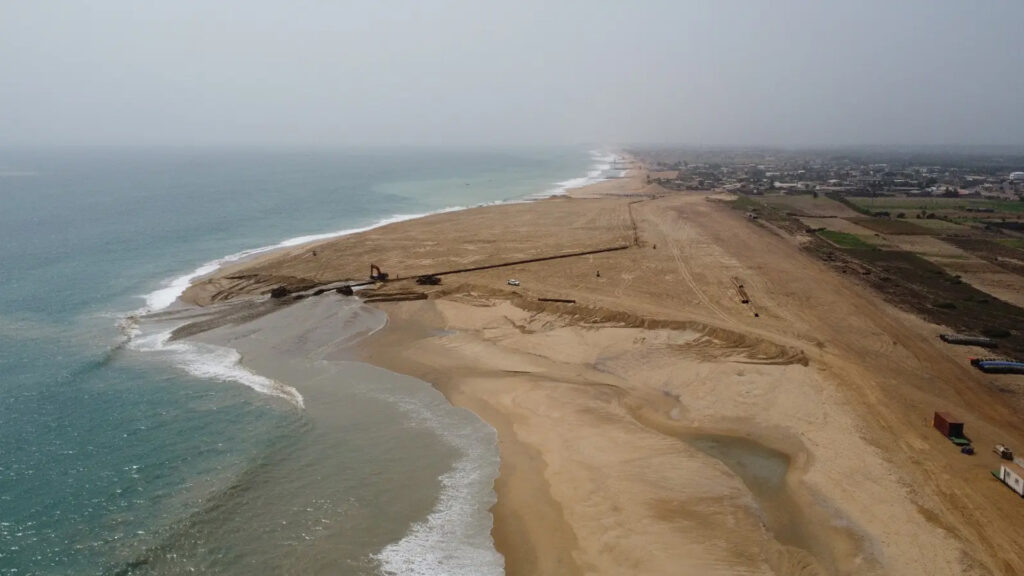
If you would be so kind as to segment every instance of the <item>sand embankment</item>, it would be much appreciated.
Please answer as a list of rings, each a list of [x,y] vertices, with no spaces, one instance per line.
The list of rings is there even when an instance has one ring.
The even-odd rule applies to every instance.
[[[432,382],[455,404],[475,411],[498,431],[502,461],[493,535],[510,574],[907,574],[1024,573],[1024,515],[1013,511],[1021,501],[989,476],[995,456],[964,457],[929,427],[933,409],[953,409],[967,421],[969,433],[981,448],[999,441],[1024,446],[1024,428],[984,376],[972,371],[934,338],[940,329],[895,309],[852,280],[835,274],[788,241],[702,193],[672,193],[644,185],[641,170],[634,177],[602,183],[573,197],[436,215],[262,257],[198,282],[184,297],[203,304],[252,296],[272,285],[305,286],[366,277],[370,261],[402,277],[629,243],[626,250],[446,276],[440,286],[418,286],[411,279],[382,285],[377,293],[424,292],[428,300],[374,304],[389,313],[389,326],[360,344],[359,353],[369,362]],[[573,299],[576,304],[542,303],[538,298]],[[740,302],[739,284],[751,300]]]

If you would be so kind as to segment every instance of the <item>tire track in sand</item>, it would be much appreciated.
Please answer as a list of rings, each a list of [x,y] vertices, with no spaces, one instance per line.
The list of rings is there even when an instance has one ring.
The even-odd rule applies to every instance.
[[[666,229],[664,223],[660,221],[655,221],[660,233],[663,237],[666,245],[670,248],[680,274],[694,293],[697,295],[699,300],[719,317],[731,324],[736,323],[733,319],[713,304],[707,296],[698,286],[684,261],[681,253],[676,243]],[[681,227],[688,228],[687,224],[678,219],[676,224]]]

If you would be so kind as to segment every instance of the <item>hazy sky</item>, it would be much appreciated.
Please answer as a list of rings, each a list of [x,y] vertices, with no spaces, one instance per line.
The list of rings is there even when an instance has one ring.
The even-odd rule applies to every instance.
[[[0,144],[285,144],[316,145],[606,143],[661,143],[764,145],[864,144],[1024,144],[1024,0],[601,1],[283,1],[249,0],[236,2],[107,0],[69,2],[0,0]]]

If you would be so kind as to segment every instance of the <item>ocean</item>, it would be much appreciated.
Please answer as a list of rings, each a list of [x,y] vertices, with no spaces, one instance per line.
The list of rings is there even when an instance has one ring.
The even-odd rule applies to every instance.
[[[497,450],[493,431],[472,414],[450,406],[428,384],[353,361],[290,366],[295,382],[284,385],[238,365],[239,352],[198,342],[169,343],[129,321],[135,315],[167,309],[191,279],[255,252],[447,209],[543,197],[610,176],[612,156],[582,148],[472,149],[278,150],[252,149],[112,149],[0,150],[0,574],[498,574],[503,565],[488,536]],[[383,324],[383,317],[350,309],[363,328]]]

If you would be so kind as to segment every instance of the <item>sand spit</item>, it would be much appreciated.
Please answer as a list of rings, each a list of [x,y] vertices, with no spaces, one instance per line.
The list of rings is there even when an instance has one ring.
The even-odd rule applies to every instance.
[[[374,303],[388,314],[388,326],[357,344],[361,359],[432,382],[454,404],[474,411],[497,430],[501,456],[493,535],[509,574],[1024,574],[1024,516],[1020,500],[990,477],[994,455],[963,456],[929,426],[933,409],[952,409],[964,418],[977,446],[1002,442],[1024,447],[1024,427],[989,380],[934,337],[943,330],[885,304],[866,287],[839,275],[800,251],[796,242],[748,221],[727,205],[697,193],[672,193],[646,185],[640,165],[627,178],[604,182],[567,198],[442,214],[259,257],[196,283],[183,297],[196,304],[260,299],[274,282],[297,290],[366,276],[371,262],[400,277],[627,243],[631,249],[446,276],[440,286],[421,286],[410,280],[385,284],[381,293],[426,293],[426,300]],[[575,300],[575,304],[538,302],[541,297]],[[736,288],[741,284],[750,301],[743,304]]]

